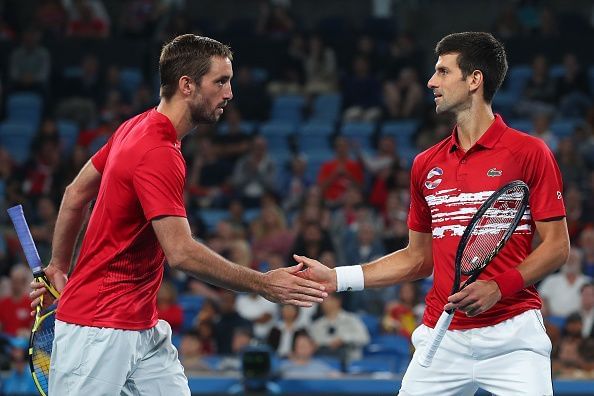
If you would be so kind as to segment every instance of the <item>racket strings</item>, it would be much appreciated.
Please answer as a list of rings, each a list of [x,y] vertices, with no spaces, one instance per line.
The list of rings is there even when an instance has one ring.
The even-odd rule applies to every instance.
[[[524,191],[521,187],[517,187],[508,190],[494,201],[490,207],[485,212],[473,230],[471,234],[462,256],[461,269],[463,274],[471,274],[485,265],[488,261],[489,256],[496,252],[500,244],[504,239],[508,231],[514,224],[514,219],[523,205]]]
[[[50,314],[42,320],[38,328],[33,334],[31,344],[31,360],[35,376],[40,387],[47,393],[50,367],[50,360],[54,335],[54,330],[55,314]]]

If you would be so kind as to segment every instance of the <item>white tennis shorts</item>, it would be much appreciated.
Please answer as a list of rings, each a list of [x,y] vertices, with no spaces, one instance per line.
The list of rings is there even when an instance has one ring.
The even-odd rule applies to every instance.
[[[399,395],[404,396],[429,395],[473,395],[479,387],[497,396],[510,395],[553,396],[550,364],[551,342],[546,333],[540,311],[530,310],[493,326],[473,329],[447,331],[430,367],[422,367],[418,361],[418,357],[430,341],[433,329],[423,325],[419,326],[412,335],[412,341],[416,350],[404,376]]]
[[[123,395],[127,396],[146,395],[189,396],[190,392],[187,380],[176,349],[171,343],[171,328],[167,322],[160,320],[156,326],[147,330],[137,331],[81,326],[67,323],[56,320],[49,380],[49,395],[54,396],[64,395],[103,396]]]

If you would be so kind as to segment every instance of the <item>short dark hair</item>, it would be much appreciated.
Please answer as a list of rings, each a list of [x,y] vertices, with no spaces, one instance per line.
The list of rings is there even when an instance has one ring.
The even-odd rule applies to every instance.
[[[444,54],[458,53],[457,62],[462,72],[464,79],[475,70],[479,70],[482,72],[484,79],[483,89],[485,102],[491,103],[494,96],[497,91],[501,86],[507,72],[508,66],[505,49],[502,43],[495,38],[492,34],[484,32],[462,32],[448,35],[441,39],[437,44],[435,50],[436,55],[440,56]]]
[[[185,75],[190,76],[198,85],[202,77],[209,71],[211,64],[211,57],[215,56],[228,58],[232,61],[233,57],[231,49],[227,46],[211,38],[190,34],[185,34],[176,37],[168,43],[163,46],[160,56],[159,65],[161,96],[167,99],[171,98],[175,93],[179,79]]]

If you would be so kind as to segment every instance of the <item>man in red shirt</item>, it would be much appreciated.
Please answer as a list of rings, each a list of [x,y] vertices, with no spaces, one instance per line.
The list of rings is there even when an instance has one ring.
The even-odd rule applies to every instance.
[[[24,336],[28,335],[33,320],[29,314],[31,301],[27,293],[31,275],[29,268],[21,264],[14,266],[10,272],[10,295],[0,299],[0,332],[13,336]]]
[[[232,53],[227,46],[209,38],[188,34],[177,37],[163,47],[160,58],[161,98],[159,105],[124,122],[101,149],[95,154],[65,191],[54,232],[52,258],[45,272],[62,294],[59,301],[49,381],[49,393],[53,395],[81,395],[152,394],[190,395],[188,383],[171,341],[171,329],[167,322],[158,320],[156,296],[162,280],[165,258],[170,266],[222,287],[261,294],[271,301],[308,306],[326,296],[321,285],[294,275],[303,265],[260,273],[230,262],[192,238],[184,206],[185,163],[180,148],[180,140],[199,124],[216,122],[233,96],[230,83],[232,76]],[[96,198],[77,263],[70,278],[66,278],[76,239],[90,201]],[[36,283],[31,294],[35,305],[44,289]]]
[[[329,269],[308,258],[296,256],[296,261],[311,265],[301,276],[324,283],[329,290],[360,290],[366,287],[380,287],[418,279],[434,274],[434,284],[427,296],[423,324],[411,335],[416,351],[403,379],[400,395],[471,395],[480,387],[494,394],[552,395],[550,368],[551,343],[545,332],[540,311],[541,301],[533,285],[565,263],[568,257],[569,241],[562,198],[562,184],[559,170],[552,154],[542,141],[508,127],[499,115],[492,113],[491,102],[507,71],[506,55],[502,44],[488,33],[467,32],[447,35],[436,46],[437,64],[428,85],[434,94],[437,113],[454,113],[457,124],[450,136],[417,156],[411,170],[411,202],[408,220],[409,242],[407,247],[364,265]],[[517,179],[525,181],[530,189],[529,209],[506,246],[486,268],[475,283],[450,296],[453,280],[456,249],[461,236],[472,216],[489,195],[508,182]],[[430,342],[432,329],[444,308],[457,308],[455,316],[430,367],[421,367],[417,358]],[[532,241],[536,230],[542,242],[532,251]]]

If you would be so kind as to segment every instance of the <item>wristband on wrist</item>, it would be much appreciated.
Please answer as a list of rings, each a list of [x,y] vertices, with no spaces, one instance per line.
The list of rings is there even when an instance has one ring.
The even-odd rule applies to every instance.
[[[516,293],[524,288],[524,280],[521,274],[517,269],[514,268],[496,276],[492,279],[497,283],[503,298],[510,296]]]
[[[364,276],[361,264],[360,265],[344,266],[335,268],[336,273],[337,285],[337,292],[346,291],[356,291],[364,289]]]

